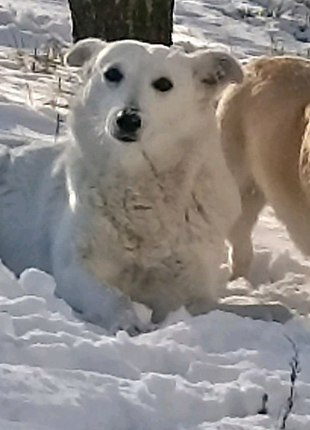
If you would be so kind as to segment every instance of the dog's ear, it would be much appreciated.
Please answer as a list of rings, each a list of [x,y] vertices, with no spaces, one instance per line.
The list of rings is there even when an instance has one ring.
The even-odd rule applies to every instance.
[[[66,63],[70,66],[81,67],[86,63],[102,49],[106,46],[106,42],[96,38],[88,38],[83,40],[79,41],[70,49],[66,55],[65,59]]]
[[[243,72],[240,63],[231,55],[227,52],[223,51],[199,50],[191,55],[193,59],[193,69],[194,77],[204,86],[217,94],[223,90],[229,83],[241,83],[243,79]]]

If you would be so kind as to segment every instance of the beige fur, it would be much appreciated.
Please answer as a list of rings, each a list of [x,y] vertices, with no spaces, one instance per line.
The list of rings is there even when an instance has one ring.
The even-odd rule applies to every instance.
[[[310,115],[310,61],[296,57],[263,57],[250,61],[244,68],[245,78],[242,84],[229,87],[218,106],[218,115],[222,131],[222,141],[228,164],[238,184],[242,199],[242,214],[234,226],[229,237],[232,244],[233,277],[243,276],[248,273],[253,253],[251,239],[251,232],[260,211],[267,202],[273,207],[277,215],[285,224],[291,237],[303,253],[310,255],[310,129],[309,121]]]

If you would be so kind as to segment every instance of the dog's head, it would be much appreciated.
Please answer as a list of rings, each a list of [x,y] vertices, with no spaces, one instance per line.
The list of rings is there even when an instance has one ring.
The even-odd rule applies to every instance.
[[[95,39],[86,39],[75,44],[67,56],[67,63],[72,66],[84,67],[84,84],[73,109],[72,123],[73,129],[79,140],[84,138],[88,142],[93,139],[85,134],[90,130],[95,133],[100,142],[115,146],[146,145],[150,142],[166,142],[175,139],[186,138],[194,134],[201,124],[206,124],[208,110],[212,109],[212,116],[216,97],[231,82],[239,82],[243,79],[240,64],[229,53],[202,49],[188,54],[179,49],[156,45],[151,45],[135,41],[123,41],[108,43]]]

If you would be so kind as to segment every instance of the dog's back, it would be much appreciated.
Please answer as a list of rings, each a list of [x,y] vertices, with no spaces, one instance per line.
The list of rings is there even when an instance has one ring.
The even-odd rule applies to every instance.
[[[244,83],[227,91],[222,100],[218,111],[221,124],[223,145],[229,166],[237,180],[243,202],[243,214],[233,229],[231,239],[233,243],[235,258],[235,276],[244,275],[249,265],[249,258],[245,254],[251,254],[250,233],[260,210],[267,200],[273,207],[278,217],[285,223],[292,238],[304,253],[310,254],[310,196],[307,176],[309,171],[305,166],[306,153],[307,144],[303,143],[306,136],[305,132],[308,120],[307,107],[310,101],[310,61],[295,57],[264,57],[251,61],[245,68],[245,78]],[[301,161],[304,170],[299,170],[301,149],[302,145],[304,157]]]
[[[14,148],[4,145],[0,145],[0,252],[1,258],[6,265],[17,274],[21,273],[26,267],[35,267],[50,272],[49,258],[51,237],[50,223],[55,211],[55,207],[62,198],[65,190],[65,182],[62,170],[56,171],[54,162],[59,155],[62,145],[34,143],[30,145],[22,145]],[[54,175],[54,181],[49,180]]]

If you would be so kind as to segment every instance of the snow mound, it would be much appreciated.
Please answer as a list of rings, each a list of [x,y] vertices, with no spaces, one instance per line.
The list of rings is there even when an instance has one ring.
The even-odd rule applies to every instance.
[[[34,269],[26,270],[18,281],[5,267],[0,266],[0,403],[3,407],[0,412],[0,428],[28,430],[69,429],[82,430],[100,428],[107,430],[120,430],[143,429],[154,430],[235,428],[254,429],[272,428],[284,415],[290,391],[291,360],[296,355],[290,339],[294,341],[298,352],[297,357],[302,372],[298,374],[293,414],[289,417],[290,428],[300,428],[310,417],[310,332],[309,321],[297,319],[284,325],[256,321],[218,312],[194,318],[184,315],[185,320],[133,338],[121,331],[113,338],[101,329],[77,320],[68,306],[53,294],[55,286],[51,277]]]
[[[14,2],[2,0],[0,7],[0,43],[2,46],[13,47],[18,49],[22,49],[26,48],[32,50],[36,49],[55,41],[62,45],[68,44],[71,39],[71,24],[69,15],[67,2],[59,0],[45,0],[38,6],[38,2],[34,0],[29,0],[26,2]]]

